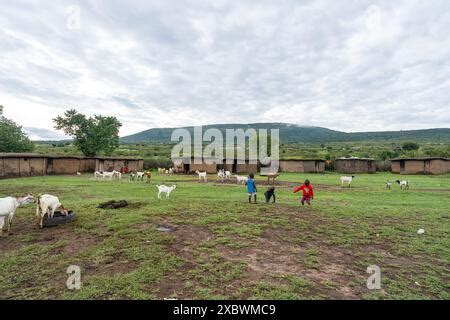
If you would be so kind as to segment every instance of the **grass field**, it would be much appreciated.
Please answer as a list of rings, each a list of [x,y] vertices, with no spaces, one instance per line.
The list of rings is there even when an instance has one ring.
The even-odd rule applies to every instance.
[[[259,205],[249,205],[244,186],[217,183],[212,175],[209,183],[198,183],[193,176],[154,177],[153,185],[125,180],[118,182],[98,182],[86,175],[79,177],[55,176],[5,180],[0,181],[0,196],[47,193],[58,195],[65,206],[76,211],[79,218],[71,224],[42,230],[36,229],[33,205],[18,209],[13,224],[13,235],[0,237],[0,299],[160,299],[167,298],[190,299],[450,299],[450,176],[409,176],[411,191],[400,191],[397,184],[391,191],[385,189],[385,181],[399,179],[395,174],[358,175],[351,189],[339,187],[339,175],[329,173],[321,175],[283,174],[277,186],[278,204],[262,204],[263,179],[259,178]],[[316,198],[311,208],[302,207],[292,189],[305,178],[310,178],[316,190]],[[82,270],[82,289],[77,291],[66,290],[67,270],[68,265],[79,265]],[[380,266],[382,275],[382,289],[373,291],[366,288],[367,269],[371,265]],[[174,184],[178,187],[169,201],[156,199],[156,183]],[[127,209],[109,210],[95,209],[98,204],[113,199],[130,201]],[[165,233],[155,230],[158,224],[167,224],[177,228],[175,232]],[[416,233],[422,227],[427,232],[421,236]]]

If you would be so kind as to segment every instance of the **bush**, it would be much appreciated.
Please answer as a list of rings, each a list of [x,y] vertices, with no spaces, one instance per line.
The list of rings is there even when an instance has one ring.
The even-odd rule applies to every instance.
[[[154,157],[150,158],[145,158],[144,161],[144,169],[146,170],[160,168],[165,168],[167,169],[173,167],[173,163],[170,159],[163,157]]]
[[[384,172],[390,172],[391,170],[391,161],[387,160],[382,160],[384,161],[376,161],[377,171]]]

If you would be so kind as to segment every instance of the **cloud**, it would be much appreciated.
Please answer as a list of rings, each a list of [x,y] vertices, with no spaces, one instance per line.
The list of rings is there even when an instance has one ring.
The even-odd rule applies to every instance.
[[[156,127],[194,125],[213,123],[287,122],[350,131],[394,130],[436,127],[448,127],[450,115],[450,40],[450,2],[441,0],[359,1],[344,5],[335,1],[215,1],[211,3],[200,1],[60,1],[51,5],[36,1],[9,1],[0,3],[0,104],[5,105],[5,114],[26,127],[53,131],[52,117],[74,107],[85,113],[115,115],[123,122],[122,135]]]

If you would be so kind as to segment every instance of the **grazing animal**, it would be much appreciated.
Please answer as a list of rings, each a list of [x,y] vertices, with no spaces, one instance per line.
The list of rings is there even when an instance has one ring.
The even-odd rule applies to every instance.
[[[268,179],[268,183],[270,184],[272,180],[272,184],[275,184],[275,180],[279,177],[280,174],[276,173],[277,174],[269,174],[267,175]]]
[[[161,194],[164,193],[166,194],[166,199],[168,199],[170,198],[170,194],[176,189],[176,185],[171,186],[173,187],[168,187],[164,185],[159,185],[161,186],[157,186],[158,190],[158,199],[161,199]]]
[[[151,183],[152,177],[152,173],[151,171],[147,171],[146,173],[145,171],[145,175],[147,179],[147,183]]]
[[[131,181],[135,181],[136,179],[136,174],[133,172],[131,172],[130,175],[130,179]]]
[[[109,178],[107,179],[111,180],[116,177],[116,172],[115,170],[111,172],[103,172],[102,174],[102,178],[104,179]]]
[[[165,174],[166,169],[164,168],[158,168],[158,175],[163,174]]]
[[[247,182],[248,178],[249,177],[243,176],[235,175],[238,184],[243,184],[243,185]]]
[[[83,175],[79,172],[77,172],[77,176],[80,176]]]
[[[39,195],[37,201],[36,215],[39,219],[38,223],[41,229],[43,226],[43,220],[46,213],[49,219],[53,219],[54,214],[57,208],[62,209],[62,213],[67,216],[68,215],[68,211],[61,203],[57,197],[51,195],[46,194],[42,195]]]
[[[409,190],[409,181],[405,180],[396,180],[396,181],[400,186],[401,190]]]
[[[207,182],[207,172],[201,172],[197,170],[195,173],[199,176],[199,181],[200,183],[203,179],[204,182]]]
[[[114,176],[113,177],[118,180],[122,180],[122,173],[118,171],[112,171],[114,172]]]
[[[137,172],[136,175],[136,179],[139,181],[144,181],[145,173],[146,172]]]
[[[103,175],[103,172],[97,171],[95,171],[94,175],[95,179],[101,178],[105,177]]]
[[[220,181],[224,182],[224,180],[231,180],[232,174],[230,171],[226,171],[225,169],[220,169],[218,173],[218,180],[222,180]]]
[[[386,188],[390,190],[391,190],[392,186],[393,183],[391,181],[387,181],[386,184]]]
[[[350,189],[351,185],[351,184],[353,180],[356,177],[354,176],[343,176],[340,178],[341,184],[341,186],[344,187],[344,184],[347,184]]]
[[[8,226],[8,234],[11,234],[12,221],[14,216],[15,212],[19,206],[23,206],[34,202],[34,197],[30,194],[26,196],[19,198],[12,197],[0,198],[0,237],[3,233],[3,228],[5,223],[5,219]]]

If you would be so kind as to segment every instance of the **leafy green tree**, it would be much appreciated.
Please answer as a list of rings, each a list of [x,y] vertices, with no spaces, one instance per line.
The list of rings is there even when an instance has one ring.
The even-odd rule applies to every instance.
[[[73,137],[75,146],[86,156],[95,156],[98,154],[103,152],[104,154],[109,155],[119,146],[119,130],[122,125],[116,117],[107,117],[96,115],[93,117],[87,117],[74,109],[66,110],[63,117],[59,116],[54,119],[55,124],[55,129],[59,130],[63,130],[66,135]]]
[[[13,121],[0,116],[0,152],[30,152],[34,150],[34,144],[22,130],[22,127],[18,125]]]
[[[414,151],[419,149],[420,147],[421,146],[417,143],[413,142],[405,142],[404,144],[403,142],[402,148],[403,150],[408,151]]]

